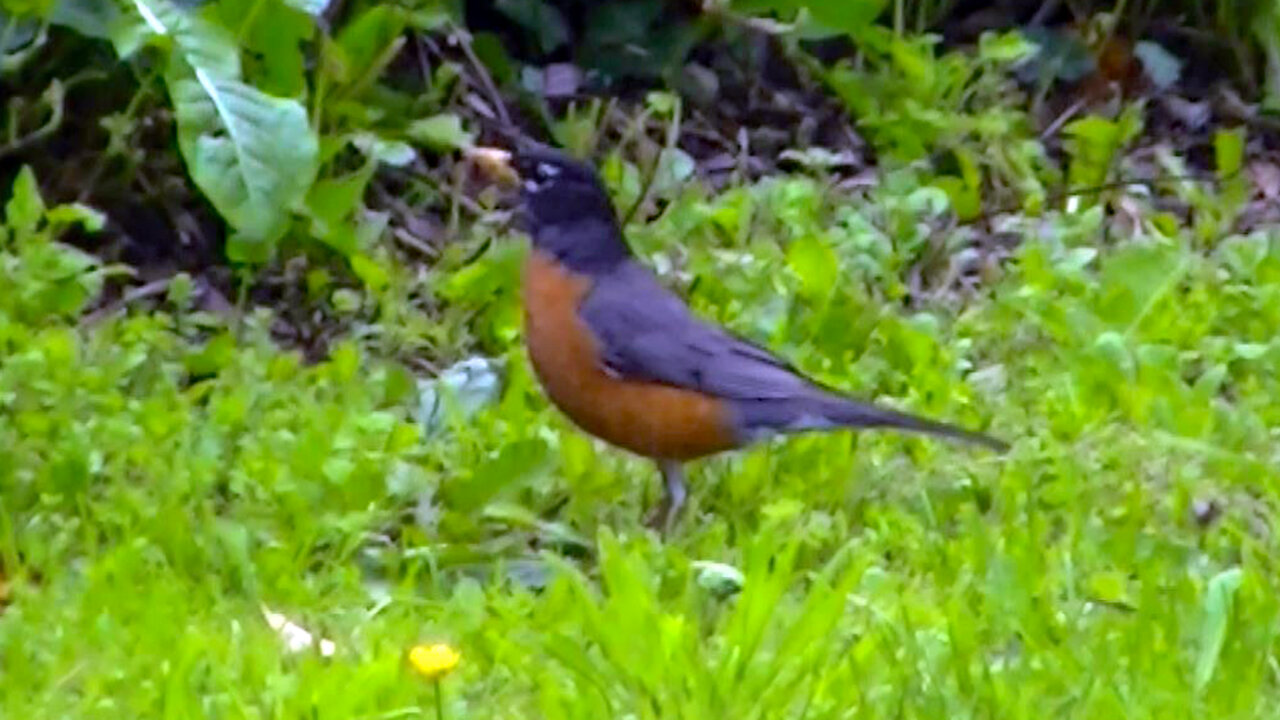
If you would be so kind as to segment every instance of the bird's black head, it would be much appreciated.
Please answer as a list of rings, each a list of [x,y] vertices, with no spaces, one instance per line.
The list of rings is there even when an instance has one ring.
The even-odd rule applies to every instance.
[[[615,211],[607,191],[594,168],[559,151],[540,145],[529,144],[511,152],[486,148],[472,151],[472,155],[492,174],[518,183],[526,228],[535,247],[556,257],[571,269],[580,272],[606,271],[631,255],[622,237]]]

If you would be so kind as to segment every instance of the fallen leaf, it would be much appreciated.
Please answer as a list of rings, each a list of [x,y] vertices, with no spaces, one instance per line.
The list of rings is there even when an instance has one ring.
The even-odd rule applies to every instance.
[[[418,384],[419,396],[416,418],[428,435],[442,429],[446,419],[447,402],[455,402],[457,411],[463,419],[471,416],[481,408],[497,399],[501,389],[501,364],[499,360],[481,357],[472,357],[458,362],[446,369],[436,378],[420,380]]]
[[[1273,200],[1280,196],[1280,166],[1266,160],[1256,160],[1249,163],[1248,170],[1254,186],[1264,200]]]
[[[578,92],[583,80],[584,75],[581,69],[570,63],[553,63],[543,68],[541,88],[542,95],[547,98],[565,98],[575,96]]]

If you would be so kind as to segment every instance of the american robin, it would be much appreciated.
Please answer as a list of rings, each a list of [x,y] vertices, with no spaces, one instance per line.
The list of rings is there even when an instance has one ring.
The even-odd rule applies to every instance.
[[[593,168],[543,145],[510,150],[477,147],[468,154],[487,176],[520,187],[521,204],[532,247],[524,268],[523,295],[526,346],[537,378],[553,403],[581,429],[613,445],[658,462],[666,492],[650,518],[668,530],[687,499],[682,463],[742,446],[774,434],[845,428],[890,428],[934,434],[1003,450],[1007,444],[986,435],[851,399],[806,378],[770,352],[700,318],[633,255],[625,241],[609,196]]]

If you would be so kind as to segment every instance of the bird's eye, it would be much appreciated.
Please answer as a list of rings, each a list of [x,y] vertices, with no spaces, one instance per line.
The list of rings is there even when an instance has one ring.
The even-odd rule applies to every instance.
[[[561,167],[547,162],[538,162],[525,173],[524,188],[528,193],[537,193],[545,189],[561,172]]]

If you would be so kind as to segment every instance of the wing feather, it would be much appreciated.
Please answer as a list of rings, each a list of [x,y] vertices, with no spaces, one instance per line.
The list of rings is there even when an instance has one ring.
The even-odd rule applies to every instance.
[[[786,363],[765,350],[695,316],[677,295],[663,287],[647,269],[631,261],[622,264],[607,277],[601,278],[580,308],[582,317],[601,343],[603,360],[610,370],[627,378],[652,381],[700,391],[728,399],[743,400],[783,399],[806,393],[813,388]]]

